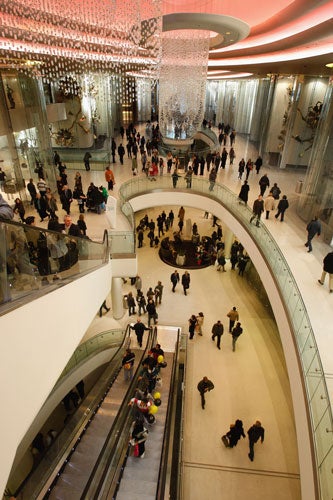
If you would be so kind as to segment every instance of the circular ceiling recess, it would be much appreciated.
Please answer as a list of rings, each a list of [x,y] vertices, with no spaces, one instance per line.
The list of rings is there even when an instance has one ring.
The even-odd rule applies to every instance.
[[[245,22],[237,18],[229,16],[201,13],[175,13],[163,16],[163,31],[184,30],[202,30],[209,31],[217,35],[210,37],[210,50],[229,46],[234,44],[247,37],[250,31],[250,26]]]

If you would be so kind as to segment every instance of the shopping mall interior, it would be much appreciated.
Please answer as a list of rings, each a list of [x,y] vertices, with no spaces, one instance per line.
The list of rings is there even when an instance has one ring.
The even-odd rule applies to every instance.
[[[333,295],[328,277],[322,276],[324,258],[332,251],[333,231],[333,47],[332,0],[231,1],[157,0],[106,2],[19,0],[1,4],[0,65],[0,205],[13,207],[13,217],[0,219],[1,291],[1,394],[4,407],[0,428],[2,447],[0,475],[3,499],[52,498],[62,499],[99,498],[220,499],[332,500],[333,482],[333,364],[330,327]],[[149,413],[134,409],[132,397],[143,398],[138,389],[149,372],[142,363],[158,342],[164,351],[156,387],[149,387]],[[164,292],[152,318],[144,308],[140,320],[146,327],[141,346],[132,328],[139,315],[137,292],[140,280],[144,297],[161,282]],[[140,415],[146,429],[144,459],[134,456],[133,422]],[[243,332],[233,347],[227,314],[236,306]],[[221,438],[241,419],[244,431],[235,447],[225,446]],[[247,431],[259,420],[265,439],[256,441],[252,458]],[[133,377],[128,377],[121,363],[127,347],[135,354]],[[197,385],[206,376],[215,386],[206,395],[203,409]],[[260,222],[251,221],[260,192],[264,203]],[[196,326],[193,339],[189,329],[191,315],[203,318],[201,334]],[[220,345],[211,335],[217,320],[225,326]],[[31,196],[29,180],[47,201],[44,217],[39,196]],[[78,219],[86,221],[86,236],[74,234]],[[62,224],[68,211],[74,227],[54,225],[54,213]],[[309,247],[308,224],[315,220],[319,224]],[[284,195],[289,202],[282,221],[278,206]],[[270,206],[266,200],[275,183],[280,191]],[[173,291],[170,277],[176,268],[181,278]],[[247,203],[239,195],[246,179],[249,187]],[[189,289],[183,288],[182,278],[186,270],[190,275]],[[130,292],[135,297],[135,314],[128,308]],[[103,197],[89,202],[92,187]],[[155,223],[152,239],[145,218]],[[79,179],[83,197],[73,195]],[[262,176],[268,177],[268,189],[262,190]],[[168,221],[157,228],[163,211]],[[113,183],[107,183],[108,169],[113,172]],[[63,199],[70,188],[68,209]],[[58,205],[51,211],[50,198]],[[233,264],[235,242],[239,244]],[[248,167],[241,172],[242,159]]]

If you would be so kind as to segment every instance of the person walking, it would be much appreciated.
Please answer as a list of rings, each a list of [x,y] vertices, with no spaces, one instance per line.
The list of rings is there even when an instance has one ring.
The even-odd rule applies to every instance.
[[[184,178],[186,182],[186,188],[191,188],[192,184],[192,181],[193,171],[191,167],[189,167],[184,177]]]
[[[270,183],[267,175],[266,173],[260,178],[259,182],[260,190],[260,195],[263,196],[266,190],[269,187]]]
[[[191,339],[192,340],[194,336],[195,330],[197,324],[197,320],[196,316],[192,314],[188,321],[189,323],[189,339]]]
[[[236,446],[240,438],[241,437],[246,438],[243,427],[243,423],[241,420],[237,419],[234,424],[230,424],[230,430],[221,438],[223,443],[226,447],[232,448]]]
[[[308,224],[306,229],[308,234],[307,238],[307,242],[305,244],[306,247],[308,247],[308,253],[313,251],[312,250],[312,240],[316,234],[319,237],[321,233],[321,224],[316,215]]]
[[[246,179],[241,187],[238,197],[242,201],[247,205],[248,199],[248,195],[250,188]]]
[[[261,168],[263,163],[262,156],[261,158],[260,154],[254,163],[256,170],[256,172],[258,175]]]
[[[170,279],[172,283],[172,292],[176,292],[175,291],[176,286],[180,280],[180,278],[179,274],[177,270],[176,270],[171,274]]]
[[[248,180],[250,173],[253,169],[253,163],[250,157],[247,162],[245,167],[246,171],[246,180]]]
[[[115,138],[112,138],[111,143],[112,162],[112,163],[116,163],[116,161],[115,157],[117,148],[116,143],[114,139]]]
[[[234,326],[235,322],[239,320],[239,314],[235,306],[228,312],[227,316],[229,319],[229,333],[231,333]]]
[[[321,285],[324,285],[325,278],[327,273],[329,274],[329,293],[333,293],[333,252],[329,252],[325,257],[323,260],[323,269],[321,277],[318,281]]]
[[[106,304],[106,300],[105,299],[100,307],[99,312],[99,316],[102,317],[103,313],[103,309],[107,312],[111,311],[110,310],[110,308],[108,308]]]
[[[272,189],[271,187],[271,192],[275,200],[279,200],[281,192],[280,188],[278,187],[277,183],[274,183]]]
[[[136,305],[135,300],[133,296],[132,292],[129,292],[127,296],[127,302],[129,314],[129,316],[134,315],[136,314],[135,307]]]
[[[262,212],[263,214],[264,208],[264,202],[262,196],[263,195],[259,195],[257,199],[254,201],[253,208],[253,213],[250,220],[250,222],[251,224],[253,220],[256,219],[256,226],[259,227],[260,227],[260,221]]]
[[[204,316],[203,312],[199,312],[198,315],[199,316],[196,316],[197,321],[196,330],[196,334],[197,332],[199,336],[203,336],[202,329],[204,321]]]
[[[152,319],[154,321],[154,325],[158,324],[157,323],[158,314],[157,313],[155,303],[153,298],[149,299],[146,307],[148,315],[148,327],[150,327]]]
[[[108,190],[113,190],[113,187],[115,183],[115,180],[113,172],[110,167],[111,166],[107,166],[105,172],[105,179],[108,184]]]
[[[171,176],[172,178],[173,188],[176,188],[178,180],[181,177],[178,174],[176,169],[175,168]]]
[[[215,167],[213,167],[210,172],[209,175],[209,183],[210,183],[209,187],[209,191],[213,191],[216,180],[217,174]]]
[[[242,158],[239,163],[238,174],[238,179],[241,180],[245,169],[245,162],[244,158]]]
[[[157,285],[156,285],[154,290],[155,292],[155,304],[156,306],[161,304],[163,292],[163,288],[164,288],[161,281],[158,281]]]
[[[31,197],[30,206],[34,205],[36,198],[37,194],[37,190],[35,184],[34,186],[33,180],[34,179],[30,178],[29,182],[27,185],[27,190],[28,190]]]
[[[197,388],[200,394],[201,399],[201,403],[202,409],[205,409],[205,393],[208,392],[209,392],[214,389],[214,385],[212,381],[209,380],[207,376],[204,376],[202,380],[198,383]]]
[[[141,290],[138,290],[137,297],[136,297],[138,308],[138,315],[141,316],[143,310],[143,313],[146,313],[146,300]]]
[[[284,219],[284,214],[288,207],[289,207],[289,203],[286,195],[283,195],[282,199],[279,201],[277,209],[277,213],[276,213],[275,217],[277,220],[279,216],[281,216],[280,219],[282,223]]]
[[[262,444],[264,441],[264,437],[265,431],[263,427],[261,426],[261,422],[257,420],[249,429],[247,432],[249,440],[249,452],[248,456],[251,461],[255,460],[254,459],[254,445],[260,438]]]
[[[136,335],[139,346],[142,347],[142,343],[144,331],[149,331],[149,328],[144,325],[144,323],[142,323],[140,318],[137,318],[137,322],[133,325],[130,325],[130,329],[134,331]]]
[[[122,365],[124,372],[124,378],[125,382],[132,380],[133,376],[133,370],[135,358],[135,354],[132,352],[130,348],[127,348],[122,360]]]
[[[118,153],[120,160],[121,165],[124,165],[124,160],[123,160],[125,153],[125,149],[123,145],[121,144],[123,143],[121,143],[118,148]]]
[[[187,290],[189,289],[190,283],[190,275],[188,271],[184,271],[186,272],[182,275],[182,280],[181,280],[184,292],[184,295],[187,295]]]
[[[272,192],[270,192],[264,201],[264,208],[266,212],[266,220],[268,220],[270,211],[274,210],[275,208],[275,200],[273,196]]]
[[[217,337],[217,347],[220,351],[221,348],[220,345],[222,334],[223,336],[224,329],[223,325],[219,319],[213,326],[212,329],[212,340],[215,341],[215,337]]]
[[[238,338],[243,332],[243,330],[240,323],[238,321],[236,325],[233,329],[231,333],[232,335],[232,348],[233,352],[235,352],[236,342]]]
[[[90,153],[88,152],[86,152],[83,159],[84,164],[86,171],[90,171],[90,160],[92,157]]]

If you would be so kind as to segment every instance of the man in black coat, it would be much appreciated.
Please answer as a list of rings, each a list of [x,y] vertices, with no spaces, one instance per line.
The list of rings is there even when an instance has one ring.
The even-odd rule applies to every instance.
[[[122,144],[123,143],[121,143],[118,148],[118,153],[120,160],[121,165],[125,164],[124,163],[123,159],[125,154],[125,150]]]
[[[250,224],[256,217],[256,226],[260,228],[260,224],[259,224],[261,216],[264,210],[264,202],[262,196],[263,195],[259,195],[257,199],[254,201],[253,208],[253,213],[250,220]]]
[[[201,403],[202,409],[205,409],[205,399],[204,395],[206,392],[210,392],[213,388],[214,390],[214,384],[206,376],[198,383],[197,388],[200,394],[201,399]]]
[[[286,195],[283,195],[282,199],[279,201],[277,209],[277,212],[275,216],[276,220],[281,215],[280,219],[282,223],[284,219],[284,214],[288,207],[289,207],[289,203]]]
[[[221,347],[220,349],[221,336],[223,335],[224,329],[223,325],[219,319],[213,326],[212,329],[212,340],[215,341],[215,337],[217,337],[217,347],[220,351]]]
[[[171,281],[173,286],[172,287],[172,291],[175,292],[175,288],[180,279],[179,274],[177,270],[176,270],[171,274],[170,279]]]
[[[181,281],[183,286],[184,294],[185,295],[187,295],[187,290],[189,289],[190,283],[190,275],[188,271],[184,271],[186,272],[182,275],[182,279]]]
[[[134,330],[134,331],[136,335],[139,346],[142,347],[142,343],[143,335],[145,330],[149,331],[149,328],[147,327],[142,323],[140,318],[137,318],[137,322],[132,326],[131,324],[130,329]]]
[[[329,275],[329,293],[333,293],[333,252],[329,252],[325,257],[323,260],[323,269],[321,277],[318,281],[323,286],[325,279],[327,272]]]
[[[64,185],[60,196],[60,200],[62,204],[62,208],[63,208],[69,216],[70,213],[70,207],[73,200],[73,195],[71,189],[69,189],[67,185]]]
[[[308,234],[307,241],[305,244],[306,247],[308,247],[308,253],[313,251],[312,250],[312,246],[311,242],[315,235],[320,236],[321,232],[321,224],[316,215],[310,222],[307,226],[307,232]]]
[[[263,443],[265,430],[264,429],[261,425],[261,421],[256,421],[254,425],[250,427],[247,433],[249,438],[249,451],[250,449],[248,456],[249,457],[252,462],[254,458],[254,444],[260,439],[261,439],[261,443]]]
[[[259,181],[260,191],[260,195],[263,196],[266,190],[270,185],[269,178],[268,180],[267,174],[264,174]]]

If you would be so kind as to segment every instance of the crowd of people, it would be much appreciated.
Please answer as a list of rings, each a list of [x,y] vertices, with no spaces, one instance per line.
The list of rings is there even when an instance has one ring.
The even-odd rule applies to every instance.
[[[59,199],[64,213],[64,224],[60,223],[57,214],[59,210],[56,198],[41,175],[36,185],[32,178],[27,185],[31,198],[31,202],[42,221],[48,219],[48,227],[54,231],[82,237],[86,236],[87,228],[84,218],[85,209],[100,213],[105,209],[108,193],[115,186],[115,177],[109,165],[105,171],[106,188],[102,186],[98,188],[91,182],[85,194],[80,173],[76,172],[73,190],[68,186],[65,164],[55,157],[55,163],[59,171],[57,182]],[[179,177],[179,159],[168,154],[165,162],[157,155],[158,127],[151,126],[151,137],[147,140],[134,129],[126,130],[127,143],[126,147],[128,158],[131,158],[133,175],[137,175],[139,170],[138,161],[138,151],[140,155],[142,172],[151,178],[169,173],[176,188]],[[192,175],[204,175],[206,169],[208,173],[214,172],[215,178],[209,179],[213,188],[219,169],[225,169],[228,156],[232,166],[236,156],[235,149],[236,132],[232,130],[228,132],[222,127],[219,134],[223,148],[222,152],[208,153],[205,158],[194,154],[184,169],[187,188],[191,186]],[[157,308],[162,302],[163,286],[160,280],[154,288],[150,287],[145,295],[142,291],[142,280],[138,275],[135,279],[136,297],[130,291],[126,298],[129,315],[148,313],[148,328],[139,318],[133,326],[140,348],[144,332],[148,330],[152,323],[157,324]],[[277,209],[275,218],[283,221],[285,213],[289,205],[286,194],[281,196],[281,191],[276,182],[271,188],[268,175],[264,174],[259,180],[259,194],[253,205],[253,214],[250,221],[259,225],[263,212],[268,220],[271,212]],[[137,228],[138,248],[142,247],[146,230],[150,247],[158,247],[160,238],[173,227],[175,215],[172,209],[168,214],[163,210],[157,218],[156,222],[145,215]],[[249,177],[254,169],[258,175],[264,162],[259,155],[256,161],[240,159],[238,172],[240,181],[246,170],[246,177],[239,194],[239,200],[247,205],[249,192]],[[144,442],[148,438],[140,408],[130,435],[139,448],[139,456],[144,456]],[[230,262],[232,271],[237,267],[241,276],[249,259],[238,241],[233,242],[230,253]],[[229,332],[232,337],[232,348],[235,352],[237,339],[243,332],[234,308],[228,313],[229,323]],[[203,336],[204,313],[200,312],[191,316],[189,320],[189,331],[191,341],[197,335]],[[231,448],[236,445],[241,436],[245,437],[241,419],[236,421],[225,435]],[[264,441],[264,431],[258,420],[248,431],[250,446],[249,459],[253,460],[253,444],[259,440]],[[35,225],[35,217],[25,215],[26,209],[21,200],[17,197],[12,211],[27,225]],[[186,296],[190,283],[190,277],[187,271],[181,277],[176,269],[170,278],[174,293],[177,285],[181,281]],[[320,233],[320,223],[316,216],[307,226],[308,238],[305,245],[312,252],[311,239]],[[219,319],[212,327],[212,341],[217,340],[216,348],[221,349],[221,338],[224,332],[223,325]],[[127,381],[133,377],[134,354],[129,350],[124,357],[124,371],[126,364]],[[216,250],[217,270],[225,271],[226,260],[223,247]],[[323,273],[318,282],[323,285],[326,273],[330,273],[329,292],[333,292],[332,285],[333,267],[324,261]],[[76,199],[80,213],[77,224],[73,224],[71,217],[71,205]],[[117,147],[113,138],[113,163],[116,163],[116,151],[122,164],[125,151],[122,155],[122,143]],[[57,255],[60,271],[66,268],[64,262],[63,255]],[[144,392],[132,406],[138,408],[138,401],[145,400],[150,392]],[[184,216],[178,215],[179,234],[183,231]],[[201,391],[198,387],[201,396],[215,387]],[[230,145],[229,153],[225,148],[229,139]],[[146,408],[150,406],[149,402],[143,401]],[[201,399],[204,409],[205,399]],[[148,382],[148,388],[154,389]],[[264,198],[267,189],[269,194]]]
[[[130,443],[132,447],[132,456],[140,458],[144,458],[145,454],[145,445],[149,432],[150,426],[155,423],[157,411],[162,402],[160,390],[161,382],[161,370],[168,365],[164,360],[164,352],[160,344],[157,343],[148,353],[147,357],[143,360],[140,369],[138,381],[134,396],[130,400],[129,405],[132,409],[133,422],[130,431]],[[133,376],[133,368],[135,356],[128,348],[124,355],[122,363],[125,376],[125,381],[131,380]],[[128,375],[130,369],[132,374],[130,378]],[[132,367],[127,366],[132,362]]]

